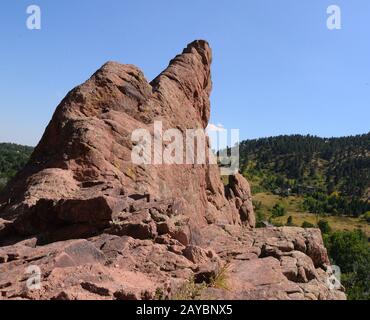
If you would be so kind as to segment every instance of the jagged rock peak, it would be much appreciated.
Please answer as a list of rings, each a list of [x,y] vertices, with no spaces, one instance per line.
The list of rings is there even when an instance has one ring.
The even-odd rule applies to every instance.
[[[132,132],[140,127],[153,133],[153,123],[161,121],[164,129],[176,128],[184,132],[188,129],[205,129],[208,123],[210,112],[209,96],[212,88],[211,73],[211,50],[207,42],[199,40],[188,45],[182,54],[175,57],[161,74],[149,84],[140,70],[135,66],[109,62],[104,65],[87,81],[70,92],[57,108],[42,138],[25,169],[10,183],[4,194],[0,196],[0,216],[8,221],[7,227],[13,229],[13,234],[21,237],[36,236],[44,242],[94,235],[105,230],[118,215],[140,213],[150,210],[158,210],[158,206],[171,208],[164,213],[170,215],[174,207],[177,215],[190,221],[184,227],[188,241],[197,241],[201,238],[200,229],[210,223],[224,223],[254,225],[254,215],[248,183],[240,176],[244,189],[243,198],[225,196],[217,165],[137,165],[132,163],[131,155],[134,145],[131,139]],[[155,226],[150,226],[151,235],[156,236]]]

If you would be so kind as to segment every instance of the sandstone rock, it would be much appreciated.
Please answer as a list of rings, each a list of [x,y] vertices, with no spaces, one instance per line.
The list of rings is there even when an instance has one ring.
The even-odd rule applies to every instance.
[[[194,276],[194,279],[195,283],[199,283],[201,284],[203,283],[210,284],[216,279],[219,274],[221,267],[218,261],[213,261],[204,264],[200,266]]]
[[[234,175],[236,176],[230,176],[229,187],[233,192],[234,195],[244,201],[248,200],[252,198],[252,196],[249,184],[242,175],[238,174]]]
[[[115,225],[106,232],[110,232],[109,233],[121,236],[130,236],[135,238],[144,240],[145,239],[153,239],[156,237],[157,233],[155,224],[149,223],[122,223],[124,224],[119,224]]]
[[[168,249],[169,251],[179,255],[182,255],[185,248],[184,246],[178,245],[170,245]]]
[[[67,292],[65,291],[63,291],[59,293],[55,296],[51,298],[51,300],[66,301],[68,301],[73,300],[72,296]]]
[[[81,285],[82,288],[92,293],[102,296],[110,296],[111,294],[109,290],[109,289],[97,285],[93,283],[87,282],[82,282]]]
[[[282,273],[286,276],[288,280],[293,281],[297,281],[298,271],[297,263],[297,259],[296,259],[292,257],[282,257],[280,261],[281,266],[282,270]]]
[[[183,252],[183,255],[188,259],[194,263],[197,264],[201,264],[205,263],[210,260],[210,257],[208,252],[204,249],[200,247],[194,246],[187,246]]]
[[[209,98],[212,86],[210,68],[212,57],[210,48],[205,41],[195,41],[187,46],[181,55],[176,56],[159,76],[149,83],[137,67],[108,61],[88,81],[69,92],[57,108],[41,140],[27,165],[0,195],[0,256],[0,299],[109,300],[145,300],[176,297],[176,290],[193,279],[197,283],[205,282],[209,286],[199,295],[205,299],[346,299],[342,290],[330,290],[327,285],[327,274],[325,269],[329,262],[320,231],[297,228],[276,228],[256,229],[250,187],[241,174],[232,175],[226,187],[221,183],[218,165],[140,165],[132,163],[131,152],[136,144],[130,139],[134,129],[146,129],[154,135],[153,122],[162,121],[163,129],[176,128],[184,133],[188,129],[206,129],[210,115]],[[26,285],[29,275],[25,270],[31,266],[41,269],[42,287],[38,290],[29,290]],[[211,284],[222,272],[222,288],[216,288]]]
[[[308,256],[310,256],[314,263],[316,267],[322,267],[325,265],[329,265],[330,263],[328,256],[327,251],[323,244],[323,241],[321,235],[317,230],[315,233],[311,235],[307,241],[307,252]]]
[[[182,245],[187,246],[191,241],[191,232],[189,227],[187,226],[180,226],[182,227],[177,227],[174,231],[170,232],[170,234],[173,239],[175,239],[181,243]]]
[[[136,293],[129,291],[121,289],[121,290],[116,291],[114,294],[115,299],[117,300],[121,300],[128,301],[128,300],[133,301],[141,300],[141,296],[140,296]]]
[[[176,227],[173,221],[172,221],[168,219],[167,221],[158,223],[157,226],[158,234],[161,235],[174,233],[176,231]]]
[[[236,208],[238,209],[241,221],[247,225],[253,228],[255,227],[256,223],[252,202],[252,197],[250,188],[249,184],[243,176],[239,174],[230,177],[229,183],[227,187],[228,195],[228,199],[234,199]]]
[[[212,85],[210,74],[211,51],[206,41],[194,41],[155,79],[150,84],[139,69],[131,65],[123,65],[113,62],[107,63],[86,82],[70,92],[57,108],[40,142],[26,167],[0,197],[0,203],[8,203],[0,211],[0,217],[11,221],[17,233],[21,236],[35,235],[42,238],[43,243],[98,234],[122,211],[139,211],[147,204],[148,209],[157,209],[154,204],[166,202],[169,209],[164,214],[182,215],[190,219],[188,226],[191,234],[199,234],[199,229],[207,223],[206,215],[209,219],[209,206],[215,205],[217,209],[213,214],[215,222],[221,219],[230,223],[235,223],[234,207],[226,200],[217,165],[202,166],[182,165],[145,166],[133,164],[131,160],[132,143],[131,134],[133,130],[141,128],[151,131],[154,121],[162,121],[164,129],[177,128],[184,132],[188,129],[206,129],[210,114],[209,97]],[[249,222],[253,215],[250,203],[250,192],[248,183],[239,175],[234,186],[244,203],[242,211]],[[120,234],[134,235],[139,232],[139,238],[152,237],[154,232],[152,227],[140,223],[125,226]],[[172,236],[184,244],[189,241],[187,231],[177,229]],[[77,224],[85,225],[71,229],[66,226]]]
[[[0,218],[0,238],[8,236],[11,232],[10,228],[11,226],[11,222],[4,220]]]

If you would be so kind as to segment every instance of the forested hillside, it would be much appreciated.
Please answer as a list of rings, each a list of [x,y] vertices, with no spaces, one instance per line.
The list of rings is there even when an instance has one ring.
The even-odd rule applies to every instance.
[[[5,143],[1,143],[0,146],[0,190],[3,189],[9,179],[15,175],[27,162],[34,148],[31,147]]]
[[[296,135],[275,137],[244,141],[240,144],[241,169],[244,175],[251,181],[255,191],[268,191],[283,195],[295,194],[305,196],[305,205],[307,210],[313,212],[359,216],[370,209],[368,201],[370,196],[370,132],[369,134],[347,137],[326,139],[313,136],[306,136]]]
[[[245,141],[240,144],[241,169],[252,185],[254,204],[258,226],[263,226],[268,223],[277,226],[284,225],[308,228],[317,227],[321,229],[330,256],[333,264],[339,265],[342,272],[341,282],[345,287],[349,299],[357,299],[369,300],[370,279],[369,275],[370,261],[370,254],[368,242],[370,238],[370,134],[349,137],[325,139],[312,136],[283,136]]]

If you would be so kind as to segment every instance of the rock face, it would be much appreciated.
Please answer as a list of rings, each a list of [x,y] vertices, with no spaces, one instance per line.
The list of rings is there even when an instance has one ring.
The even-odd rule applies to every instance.
[[[72,90],[60,104],[26,167],[10,183],[0,199],[0,296],[6,299],[113,299],[120,300],[174,298],[181,297],[182,288],[190,281],[209,283],[200,294],[202,298],[241,299],[344,299],[345,295],[339,290],[330,290],[326,283],[329,261],[319,231],[289,228],[254,230],[255,222],[249,184],[240,174],[230,177],[228,185],[224,186],[220,179],[218,166],[213,164],[133,164],[131,154],[134,147],[131,137],[132,131],[141,128],[158,135],[153,128],[154,121],[162,121],[163,131],[174,127],[184,133],[189,129],[205,129],[210,117],[211,67],[211,51],[206,41],[195,41],[171,62],[167,69],[149,84],[142,72],[134,66],[108,62],[85,83]],[[29,266],[41,268],[41,287],[33,290],[26,286],[27,270]],[[223,288],[215,284],[221,275],[227,280]],[[155,149],[152,158],[157,156]],[[162,148],[169,143],[163,142]]]
[[[183,53],[172,60],[168,68],[149,84],[137,67],[108,62],[85,83],[71,91],[58,107],[41,141],[37,147],[27,167],[10,185],[7,192],[0,197],[1,215],[5,220],[15,221],[11,226],[20,237],[37,235],[41,243],[95,234],[108,227],[110,221],[123,217],[124,221],[133,219],[143,221],[129,216],[146,215],[149,209],[167,216],[171,213],[187,220],[188,233],[197,236],[200,229],[210,221],[217,223],[240,223],[239,209],[234,205],[238,195],[229,201],[224,195],[224,187],[219,178],[217,165],[133,165],[131,158],[132,144],[131,135],[134,129],[142,128],[153,132],[153,122],[159,120],[163,122],[163,129],[176,128],[183,132],[187,129],[206,129],[210,113],[209,95],[212,87],[210,74],[211,52],[206,42],[198,41],[188,46]],[[250,190],[240,194],[242,204],[250,198]],[[156,233],[155,228],[142,226],[134,228],[148,229],[145,236]]]

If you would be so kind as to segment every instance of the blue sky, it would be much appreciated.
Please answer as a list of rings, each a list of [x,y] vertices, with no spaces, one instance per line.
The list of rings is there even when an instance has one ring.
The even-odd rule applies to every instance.
[[[241,139],[293,133],[312,134],[323,136],[338,136],[370,132],[370,0],[299,0],[157,0],[62,0],[2,0],[0,10],[0,141],[35,145],[40,138],[55,108],[68,91],[85,80],[106,61],[113,60],[140,66],[149,81],[163,70],[171,59],[193,40],[202,38],[210,42],[214,53],[212,107],[212,123],[222,123],[227,129],[240,128]],[[32,4],[40,5],[42,12],[42,30],[32,32],[26,28],[26,7]],[[342,12],[342,29],[331,31],[326,28],[327,7],[332,4],[340,5]]]

